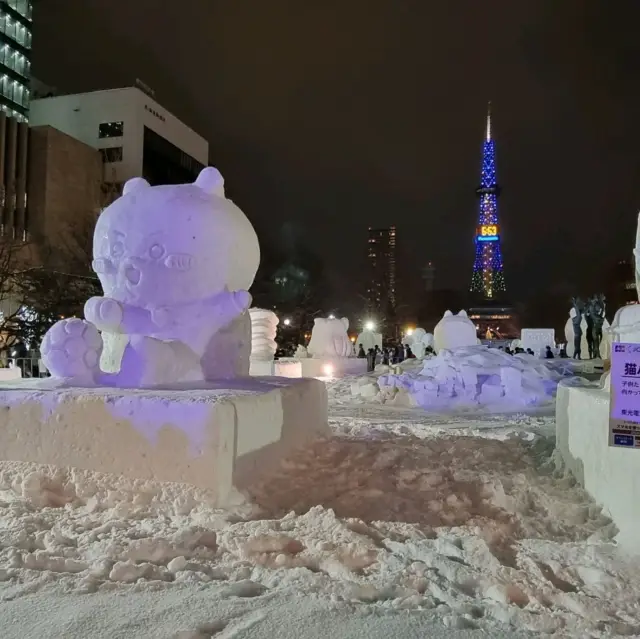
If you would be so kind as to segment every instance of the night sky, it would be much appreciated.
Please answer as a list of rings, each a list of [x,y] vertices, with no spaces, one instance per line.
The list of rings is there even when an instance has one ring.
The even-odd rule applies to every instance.
[[[437,287],[469,288],[477,207],[474,190],[478,183],[486,103],[492,99],[499,179],[503,187],[500,208],[507,287],[514,299],[524,300],[545,290],[595,292],[615,260],[630,257],[640,199],[640,2],[636,0],[354,0],[51,0],[38,4],[35,15],[33,68],[35,77],[68,93],[132,85],[137,77],[155,90],[158,101],[210,141],[210,161],[224,173],[229,193],[260,231],[275,233],[284,222],[291,221],[331,268],[334,300],[352,298],[362,274],[367,227],[397,224],[402,278],[400,294],[407,300],[420,288],[419,268],[430,259],[437,265]]]

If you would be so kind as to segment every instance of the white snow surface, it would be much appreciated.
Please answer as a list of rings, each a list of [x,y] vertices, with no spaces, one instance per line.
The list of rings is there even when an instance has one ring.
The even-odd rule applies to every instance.
[[[23,463],[0,462],[0,624],[2,639],[144,639],[311,638],[526,637],[531,636],[594,637],[637,636],[640,632],[640,563],[622,554],[612,540],[616,529],[580,487],[564,473],[553,454],[554,422],[549,410],[534,414],[437,414],[380,404],[357,403],[351,398],[347,379],[329,383],[333,436],[293,455],[266,481],[238,500],[230,511],[214,510],[208,493],[183,485],[137,481],[80,471],[67,472]]]
[[[351,392],[355,395],[365,395],[380,403],[392,402],[397,405],[418,406],[427,409],[465,410],[480,407],[491,410],[514,410],[547,404],[552,401],[559,381],[562,377],[571,374],[575,365],[569,360],[545,360],[525,354],[510,355],[500,350],[481,345],[472,345],[449,350],[441,350],[436,356],[422,360],[422,364],[405,362],[401,373],[381,374],[376,381],[379,392],[369,388],[361,393],[355,386]]]

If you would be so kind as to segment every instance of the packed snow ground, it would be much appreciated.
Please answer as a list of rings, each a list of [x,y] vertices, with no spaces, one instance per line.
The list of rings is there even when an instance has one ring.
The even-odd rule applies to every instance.
[[[532,415],[448,415],[349,402],[344,380],[330,384],[333,437],[295,455],[262,485],[252,490],[251,505],[240,500],[232,511],[215,510],[207,492],[178,485],[137,482],[85,472],[67,473],[27,464],[0,463],[0,625],[2,638],[128,639],[283,638],[493,637],[557,636],[584,637],[637,636],[640,632],[640,562],[621,555],[611,541],[616,529],[575,483],[556,468],[553,452],[553,419],[548,410]]]

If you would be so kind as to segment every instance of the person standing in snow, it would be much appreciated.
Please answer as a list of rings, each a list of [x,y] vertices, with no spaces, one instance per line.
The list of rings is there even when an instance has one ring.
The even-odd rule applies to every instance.
[[[367,359],[368,368],[368,372],[373,372],[375,368],[376,351],[372,348],[371,347],[368,351],[366,359]]]

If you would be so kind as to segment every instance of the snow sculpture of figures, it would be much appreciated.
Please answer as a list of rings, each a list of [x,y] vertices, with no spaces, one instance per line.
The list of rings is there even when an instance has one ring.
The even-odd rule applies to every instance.
[[[583,334],[586,339],[588,356],[590,360],[595,357],[594,352],[594,324],[593,301],[589,298],[584,305],[583,310],[583,323],[586,323],[586,331],[583,330]]]
[[[93,265],[104,290],[104,297],[91,298],[85,305],[85,320],[75,319],[58,321],[46,334],[41,349],[44,362],[54,377],[115,387],[142,387],[248,374],[250,346],[249,290],[259,264],[260,254],[258,240],[252,225],[239,208],[224,196],[224,180],[215,168],[205,168],[193,184],[151,187],[143,178],[130,179],[124,186],[123,195],[101,213],[94,232]],[[100,369],[99,358],[103,343],[100,333],[126,335],[127,341],[118,372],[106,373]]]
[[[311,357],[350,357],[353,351],[351,342],[347,333],[349,322],[347,318],[316,318],[307,350]]]
[[[603,339],[603,327],[606,320],[605,315],[605,296],[602,294],[596,294],[590,301],[590,313],[593,325],[592,330],[592,341],[593,357],[598,358],[602,358],[601,347]]]
[[[576,311],[572,308],[566,323],[564,331],[566,344],[566,352],[568,357],[573,358],[575,355],[575,350],[576,342],[574,330],[574,319],[576,315]],[[602,329],[602,339],[599,346],[599,354],[601,359],[608,359],[610,355],[611,345],[611,330],[610,325],[606,318],[603,318]],[[581,354],[588,352],[588,344],[586,336],[587,330],[587,323],[583,315],[580,325],[581,336],[579,341],[580,347],[579,351]]]
[[[251,320],[251,360],[273,360],[277,347],[275,339],[279,320],[276,314],[272,311],[264,309],[254,308],[250,308],[249,312]]]
[[[444,349],[449,350],[478,344],[476,328],[472,321],[468,317],[466,311],[462,310],[456,315],[448,310],[444,313],[443,318],[439,321],[434,330],[434,347],[437,354]]]
[[[582,338],[583,332],[582,328],[583,318],[583,304],[579,298],[575,298],[572,300],[573,306],[570,312],[570,317],[572,322],[574,339],[573,342],[573,353],[572,357],[576,359],[581,359],[582,345]]]
[[[357,350],[361,344],[366,354],[370,348],[375,348],[376,344],[382,350],[382,334],[365,328],[362,332],[358,337],[356,343],[356,348]]]

